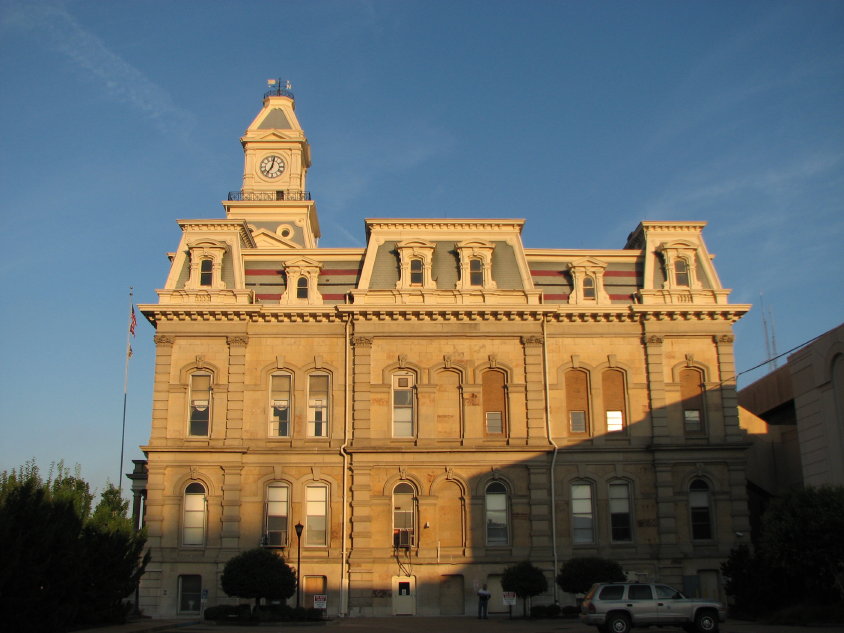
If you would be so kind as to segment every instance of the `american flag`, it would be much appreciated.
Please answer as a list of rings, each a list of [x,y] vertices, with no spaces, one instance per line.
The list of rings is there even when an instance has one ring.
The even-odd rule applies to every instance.
[[[131,311],[131,316],[129,330],[130,333],[134,338],[135,334],[135,329],[137,325],[137,321],[135,312],[133,304]]]

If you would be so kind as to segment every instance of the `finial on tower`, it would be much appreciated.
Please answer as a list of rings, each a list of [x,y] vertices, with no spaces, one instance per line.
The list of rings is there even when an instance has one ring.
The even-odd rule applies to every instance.
[[[264,95],[264,99],[270,96],[285,96],[294,99],[294,95],[292,91],[292,82],[285,79],[283,83],[281,79],[267,79],[267,85],[269,89]]]

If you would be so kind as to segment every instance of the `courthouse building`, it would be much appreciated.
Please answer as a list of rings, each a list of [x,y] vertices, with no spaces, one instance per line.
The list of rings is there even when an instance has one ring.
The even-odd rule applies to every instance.
[[[490,611],[503,611],[500,578],[505,567],[527,559],[546,572],[550,589],[540,602],[573,600],[554,586],[555,571],[571,557],[595,555],[618,560],[631,578],[658,579],[700,595],[720,594],[719,565],[748,524],[744,459],[747,443],[737,418],[732,326],[750,307],[729,303],[702,236],[704,222],[641,222],[619,250],[524,248],[521,219],[480,219],[367,218],[365,248],[320,248],[318,210],[306,184],[311,152],[288,90],[265,95],[262,108],[241,139],[245,156],[242,189],[229,193],[222,218],[177,220],[182,235],[157,303],[139,306],[157,331],[151,436],[147,446],[146,521],[152,558],[141,583],[140,606],[149,615],[195,614],[203,606],[229,602],[219,585],[224,563],[239,552],[259,546],[273,549],[300,572],[303,605],[311,607],[314,594],[326,594],[329,615],[471,615],[478,586],[487,583],[493,593]]]

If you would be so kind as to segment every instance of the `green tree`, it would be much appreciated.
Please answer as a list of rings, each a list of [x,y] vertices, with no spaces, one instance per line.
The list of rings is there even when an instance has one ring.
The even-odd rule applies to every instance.
[[[51,467],[49,478],[44,482],[33,460],[16,470],[0,472],[0,610],[4,615],[4,629],[53,632],[83,625],[123,621],[126,613],[125,599],[130,595],[143,571],[147,560],[142,554],[145,543],[144,535],[133,530],[126,514],[127,504],[119,502],[120,493],[108,488],[94,514],[111,520],[90,517],[92,496],[78,469],[72,474],[60,463]]]
[[[571,593],[586,593],[595,582],[615,582],[625,580],[625,575],[619,563],[615,561],[598,557],[577,557],[569,560],[564,564],[556,578],[557,583],[563,591]]]
[[[523,616],[527,618],[527,599],[546,591],[548,587],[547,579],[541,570],[528,561],[524,561],[504,569],[501,580],[501,586],[504,591],[515,592],[523,601]]]
[[[255,607],[259,606],[262,598],[269,600],[285,600],[293,595],[296,589],[296,578],[292,570],[284,561],[269,550],[261,548],[254,548],[237,555],[226,563],[221,580],[222,587],[226,595],[255,600]]]

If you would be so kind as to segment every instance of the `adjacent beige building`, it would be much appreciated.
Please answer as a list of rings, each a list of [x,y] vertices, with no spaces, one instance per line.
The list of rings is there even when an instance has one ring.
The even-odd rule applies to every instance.
[[[203,605],[229,601],[218,584],[226,560],[256,545],[273,548],[295,567],[301,547],[302,605],[311,606],[313,595],[326,594],[329,615],[472,614],[477,587],[486,582],[494,593],[490,611],[502,611],[500,575],[506,566],[527,559],[547,572],[550,588],[559,566],[573,556],[596,555],[618,559],[632,577],[659,579],[707,596],[720,594],[719,565],[748,523],[745,483],[746,440],[737,418],[732,325],[750,306],[729,304],[702,236],[704,222],[641,222],[620,250],[528,249],[521,243],[522,219],[366,219],[366,248],[320,248],[317,207],[305,186],[311,153],[287,89],[271,93],[241,139],[245,156],[242,188],[223,201],[224,218],[179,220],[182,235],[158,303],[140,307],[157,332],[151,437],[147,446],[146,517],[152,560],[142,581],[140,607],[149,615],[195,614]],[[539,600],[567,602],[572,598],[552,590]]]

